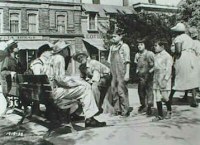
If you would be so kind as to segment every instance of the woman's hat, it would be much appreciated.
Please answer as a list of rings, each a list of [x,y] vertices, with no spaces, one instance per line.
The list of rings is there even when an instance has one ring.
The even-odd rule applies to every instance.
[[[189,32],[192,38],[193,38],[198,36],[198,32],[197,28],[193,27],[192,26],[189,30]]]
[[[53,49],[48,45],[50,44],[44,44],[38,48],[37,53],[37,57],[40,57],[42,53],[44,53],[46,51],[51,51]]]
[[[186,30],[186,28],[184,24],[182,23],[177,23],[176,26],[172,27],[171,30],[171,31],[180,32],[185,32]]]
[[[5,50],[7,50],[12,46],[17,44],[18,42],[13,39],[11,39],[7,41],[6,44]]]
[[[53,48],[53,52],[52,53],[54,54],[58,53],[64,49],[65,48],[71,45],[69,44],[68,44],[63,41],[60,41],[56,42]]]
[[[83,51],[82,52],[78,52],[73,55],[73,58],[76,62],[78,57],[78,56],[83,55],[87,57],[88,57],[88,56],[87,52]]]

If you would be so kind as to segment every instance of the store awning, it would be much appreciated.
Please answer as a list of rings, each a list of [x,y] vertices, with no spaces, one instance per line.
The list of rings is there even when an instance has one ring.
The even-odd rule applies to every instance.
[[[51,48],[52,44],[50,42],[46,41],[18,41],[18,47],[20,50],[23,49],[27,49],[31,50],[32,49],[36,50],[37,49],[41,46],[45,44],[49,44]]]
[[[104,7],[105,12],[108,13],[116,13],[114,14],[118,13],[116,8],[114,6],[112,7]]]
[[[83,10],[89,12],[94,12],[98,13],[99,12],[99,8],[98,5],[95,5],[86,4],[82,5]]]
[[[106,51],[106,49],[104,47],[104,43],[102,39],[85,39],[87,38],[83,39],[84,43],[87,43],[93,46],[99,50],[102,51]]]

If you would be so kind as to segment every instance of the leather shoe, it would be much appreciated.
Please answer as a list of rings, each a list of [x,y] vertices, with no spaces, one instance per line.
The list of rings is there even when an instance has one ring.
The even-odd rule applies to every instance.
[[[106,126],[106,122],[100,122],[95,119],[92,117],[93,118],[89,118],[85,120],[85,127],[102,127]]]

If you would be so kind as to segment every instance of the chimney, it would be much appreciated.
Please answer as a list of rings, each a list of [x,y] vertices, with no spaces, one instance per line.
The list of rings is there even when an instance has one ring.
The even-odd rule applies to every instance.
[[[149,0],[149,3],[156,4],[156,0]]]
[[[93,0],[93,4],[100,4],[100,0]]]
[[[123,0],[123,6],[129,6],[129,0]]]

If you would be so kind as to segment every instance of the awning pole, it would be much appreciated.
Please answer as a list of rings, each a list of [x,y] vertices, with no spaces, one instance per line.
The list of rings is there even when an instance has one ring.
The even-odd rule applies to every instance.
[[[100,50],[97,52],[99,52],[98,56],[99,54],[99,63],[100,61]]]
[[[27,71],[29,69],[28,66],[28,50],[26,50],[26,55],[27,67]]]

